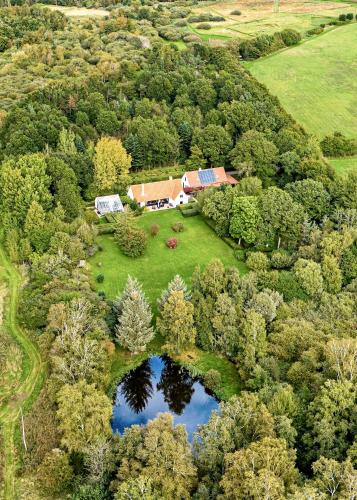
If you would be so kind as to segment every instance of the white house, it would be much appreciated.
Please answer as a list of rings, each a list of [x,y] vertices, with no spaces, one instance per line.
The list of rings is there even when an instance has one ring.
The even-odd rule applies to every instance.
[[[135,201],[142,207],[147,206],[153,209],[164,208],[172,208],[178,205],[187,203],[189,200],[189,195],[185,193],[183,187],[181,179],[170,179],[168,180],[142,184],[130,185],[128,192],[128,196]]]
[[[98,215],[103,215],[109,213],[119,212],[123,211],[123,205],[118,194],[103,196],[95,198],[95,208]]]

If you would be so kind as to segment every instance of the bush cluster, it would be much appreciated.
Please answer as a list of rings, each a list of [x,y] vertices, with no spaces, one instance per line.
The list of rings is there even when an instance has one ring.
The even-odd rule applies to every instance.
[[[320,145],[323,152],[325,156],[332,157],[336,157],[351,156],[357,154],[357,141],[354,139],[350,139],[346,137],[340,132],[335,132],[332,136],[327,136],[321,141]]]
[[[213,15],[209,13],[204,13],[197,15],[193,15],[188,18],[188,21],[191,23],[212,22],[222,22],[226,19],[222,16],[217,15]]]
[[[181,222],[178,222],[174,223],[171,227],[174,232],[183,232],[184,230],[184,224]]]
[[[295,45],[300,42],[301,38],[300,33],[292,29],[286,29],[281,32],[277,32],[272,35],[264,34],[252,40],[246,40],[242,41],[239,47],[239,52],[242,59],[255,59],[274,52],[285,47]]]

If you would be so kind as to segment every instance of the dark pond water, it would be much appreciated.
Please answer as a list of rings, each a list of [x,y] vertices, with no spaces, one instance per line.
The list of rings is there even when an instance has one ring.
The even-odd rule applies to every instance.
[[[200,380],[191,376],[187,370],[174,362],[168,357],[164,356],[160,357],[154,356],[146,360],[137,368],[126,375],[118,385],[113,409],[112,426],[113,432],[123,433],[124,429],[134,424],[144,425],[150,420],[154,419],[159,413],[166,412],[173,414],[175,424],[185,424],[190,441],[198,425],[206,423],[209,419],[211,411],[218,408],[218,403],[214,396],[205,388]]]

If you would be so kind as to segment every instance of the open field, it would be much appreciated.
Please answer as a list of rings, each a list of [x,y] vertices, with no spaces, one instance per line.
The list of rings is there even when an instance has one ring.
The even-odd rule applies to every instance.
[[[321,138],[338,130],[349,137],[357,137],[357,37],[357,23],[343,26],[301,44],[297,46],[247,64],[251,72],[258,80],[266,85],[271,92],[279,98],[284,108],[309,132]]]
[[[104,17],[109,15],[109,12],[104,9],[100,8],[92,8],[76,7],[72,7],[53,5],[44,5],[51,10],[56,10],[61,12],[67,16],[75,18],[92,17]]]
[[[104,248],[100,251],[90,260],[93,276],[102,273],[105,277],[104,282],[97,286],[98,290],[103,290],[109,298],[113,298],[123,290],[128,274],[136,277],[142,282],[144,290],[152,304],[155,305],[156,300],[175,274],[180,274],[188,284],[196,265],[206,266],[213,258],[220,258],[225,265],[238,267],[242,273],[246,270],[245,265],[237,260],[233,255],[233,251],[223,240],[219,238],[200,216],[183,218],[177,210],[172,209],[164,211],[147,213],[140,217],[137,223],[147,231],[154,222],[160,226],[160,233],[154,238],[149,235],[148,246],[144,255],[136,259],[128,257],[122,254],[112,234],[98,236],[98,244]],[[177,237],[179,244],[175,250],[168,249],[165,244],[166,239],[173,236]],[[183,222],[185,227],[184,233],[176,233],[171,229],[171,225],[178,221]],[[99,268],[98,263],[102,264]]]
[[[347,174],[351,172],[357,172],[357,156],[353,156],[355,157],[338,158],[334,159],[328,159],[329,163],[333,166],[338,175],[343,175]]]
[[[202,39],[217,39],[217,37],[232,38],[247,38],[266,33],[270,34],[288,28],[295,29],[303,34],[310,29],[337,17],[340,13],[355,12],[357,8],[357,4],[353,1],[349,2],[314,0],[281,0],[279,12],[273,12],[273,0],[240,0],[242,1],[214,2],[200,3],[199,7],[193,9],[194,13],[209,13],[224,16],[225,22],[208,22],[213,27],[209,30],[197,30],[197,23],[189,25],[194,32],[202,35]],[[239,10],[241,15],[232,14],[234,10]]]

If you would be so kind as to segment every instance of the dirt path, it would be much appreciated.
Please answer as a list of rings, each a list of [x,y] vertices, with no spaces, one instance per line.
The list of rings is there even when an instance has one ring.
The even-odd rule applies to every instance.
[[[43,378],[44,370],[39,351],[37,347],[28,336],[25,331],[21,329],[17,322],[17,311],[19,291],[21,283],[21,277],[15,267],[11,265],[2,247],[0,245],[0,265],[5,270],[8,281],[8,299],[4,316],[4,325],[8,333],[17,342],[23,353],[23,371],[21,379],[13,392],[13,395],[10,401],[0,407],[0,423],[3,434],[3,440],[5,464],[4,479],[4,500],[14,500],[16,497],[15,485],[16,465],[16,454],[14,438],[17,424],[19,421],[21,409],[27,406],[31,402],[31,397],[41,384]]]

